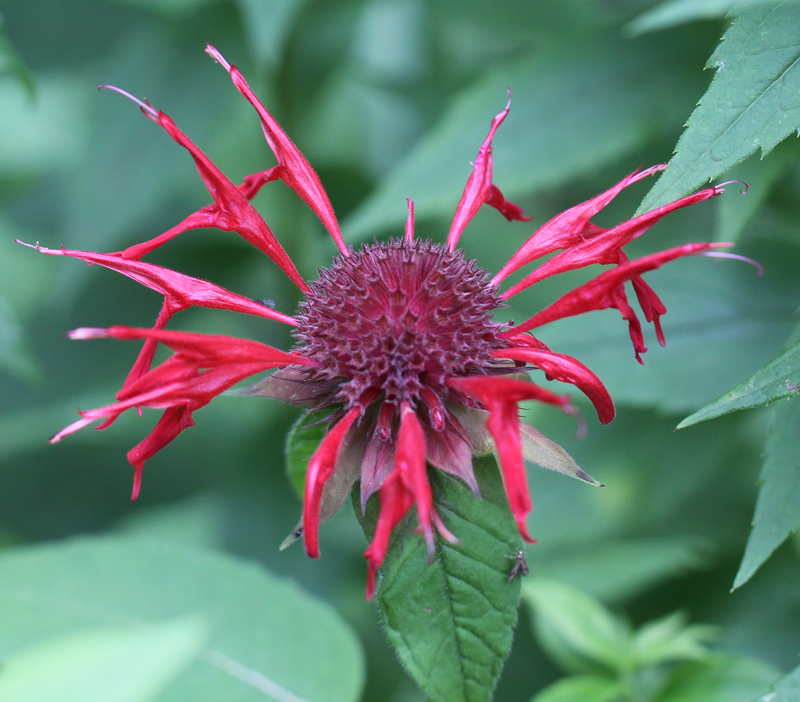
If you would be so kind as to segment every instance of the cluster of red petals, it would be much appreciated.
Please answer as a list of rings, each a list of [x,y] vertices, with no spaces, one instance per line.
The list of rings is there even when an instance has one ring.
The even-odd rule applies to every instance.
[[[80,339],[107,337],[145,341],[139,355],[114,404],[80,413],[82,418],[52,437],[54,442],[97,420],[104,429],[126,410],[150,406],[164,412],[148,437],[129,452],[128,459],[135,470],[133,500],[138,495],[143,463],[193,423],[192,413],[244,378],[277,367],[315,368],[320,364],[304,356],[302,348],[290,354],[254,341],[165,330],[172,315],[193,305],[256,315],[296,326],[298,320],[208,282],[140,260],[146,255],[186,230],[211,227],[235,232],[267,255],[304,293],[310,288],[250,201],[264,184],[281,179],[305,201],[330,234],[343,256],[352,255],[342,238],[333,209],[315,171],[252,92],[241,73],[209,45],[207,52],[227,70],[236,88],[256,109],[267,142],[278,161],[275,167],[247,176],[240,186],[232,183],[167,115],[134,98],[146,116],[162,127],[170,138],[189,152],[213,201],[156,238],[111,254],[36,247],[42,253],[72,257],[116,271],[163,295],[163,305],[152,330],[123,327],[75,330],[70,337]],[[599,227],[589,221],[626,187],[665,168],[660,165],[630,174],[611,189],[559,215],[539,228],[490,282],[492,289],[512,273],[545,255],[556,254],[500,295],[505,300],[548,276],[594,264],[614,266],[516,326],[501,333],[490,360],[496,366],[541,369],[546,377],[577,386],[592,402],[603,424],[614,418],[613,402],[598,377],[576,359],[552,351],[527,332],[553,320],[594,310],[616,308],[627,322],[637,359],[645,349],[640,321],[626,297],[625,284],[630,282],[647,321],[654,323],[660,343],[664,342],[659,320],[666,308],[641,275],[676,258],[730,244],[693,243],[630,261],[621,249],[670,212],[720,195],[722,187],[708,188],[610,228]],[[444,377],[444,398],[424,388],[417,399],[383,404],[375,422],[375,435],[383,442],[392,435],[392,418],[399,416],[396,437],[388,451],[389,470],[378,478],[380,509],[375,535],[365,554],[369,566],[368,597],[374,592],[376,572],[383,562],[393,529],[413,506],[431,558],[435,555],[435,530],[450,542],[455,540],[436,513],[426,465],[430,462],[456,474],[441,456],[456,456],[446,443],[491,441],[496,449],[510,506],[523,538],[533,542],[525,524],[532,507],[524,464],[519,402],[535,399],[574,412],[569,398],[515,377],[479,369],[461,377]],[[351,404],[340,408],[326,435],[308,464],[302,533],[309,556],[319,556],[318,530],[325,488],[336,471],[348,440],[372,405],[382,397],[381,388],[372,388]],[[466,226],[484,204],[497,208],[508,220],[527,220],[520,207],[507,200],[492,181],[492,139],[511,108],[509,103],[493,120],[488,135],[480,148],[449,231],[447,246],[453,252]],[[460,425],[446,403],[459,404],[487,419],[471,428]],[[173,350],[173,355],[155,368],[150,367],[159,342]],[[410,202],[404,241],[412,246],[414,234],[414,204]],[[470,467],[460,474],[469,482]]]

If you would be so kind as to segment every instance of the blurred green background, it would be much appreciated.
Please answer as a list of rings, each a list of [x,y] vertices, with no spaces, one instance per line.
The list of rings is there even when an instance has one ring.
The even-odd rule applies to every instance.
[[[297,521],[301,507],[284,474],[283,443],[298,410],[261,398],[220,397],[195,415],[196,425],[146,464],[140,500],[128,503],[133,472],[124,456],[153,426],[157,413],[125,416],[105,432],[83,431],[52,447],[45,439],[76,418],[76,409],[107,404],[121,384],[139,347],[119,340],[71,342],[62,333],[78,326],[151,326],[162,302],[155,293],[107,270],[35,253],[12,240],[108,252],[151,238],[210,201],[189,156],[120,95],[95,91],[101,82],[119,86],[167,113],[234,181],[275,164],[252,110],[203,50],[208,41],[241,69],[258,95],[319,172],[350,243],[402,233],[406,195],[417,202],[418,235],[442,241],[479,144],[512,88],[512,110],[495,139],[495,183],[535,221],[509,224],[495,211],[481,211],[461,240],[466,252],[491,272],[499,269],[533,229],[564,209],[605,189],[635,168],[668,160],[686,120],[713,76],[702,68],[728,23],[719,16],[635,36],[628,23],[655,4],[649,0],[497,0],[69,0],[8,0],[0,3],[5,39],[0,101],[0,543],[9,549],[81,535],[142,535],[256,561],[331,604],[355,629],[367,654],[364,700],[423,700],[384,640],[374,606],[363,601],[365,540],[348,506],[322,529],[322,559],[309,561],[299,545],[279,553],[278,546]],[[599,598],[638,625],[681,608],[692,621],[720,625],[717,650],[752,656],[784,672],[796,666],[800,642],[800,568],[797,542],[786,543],[743,589],[729,593],[752,521],[768,409],[741,413],[674,433],[675,424],[774,358],[794,332],[800,287],[799,174],[792,158],[765,189],[760,210],[725,230],[725,199],[740,197],[735,191],[670,217],[630,247],[630,257],[690,241],[738,236],[737,252],[754,257],[767,268],[763,279],[740,263],[694,258],[677,261],[647,278],[667,304],[665,350],[650,333],[644,368],[635,362],[624,324],[613,310],[565,320],[541,331],[552,350],[575,355],[605,381],[619,408],[616,422],[603,428],[590,416],[588,438],[578,441],[572,420],[551,409],[530,408],[526,419],[567,449],[584,469],[607,486],[600,491],[532,467],[530,477],[535,507],[529,527],[540,543],[527,552],[532,574],[556,578]],[[293,312],[299,295],[276,267],[234,234],[202,229],[186,233],[147,259],[217,283],[245,296],[275,300],[278,311]],[[254,202],[306,279],[330,262],[335,246],[304,204],[280,182],[267,185]],[[524,702],[563,673],[543,651],[524,607],[512,651],[496,699]],[[191,309],[174,318],[172,328],[243,336],[288,349],[292,339],[282,325],[226,312]],[[579,272],[543,283],[515,298],[507,316],[520,321],[587,278]],[[606,227],[631,216],[650,185],[648,181],[624,192],[594,221]]]

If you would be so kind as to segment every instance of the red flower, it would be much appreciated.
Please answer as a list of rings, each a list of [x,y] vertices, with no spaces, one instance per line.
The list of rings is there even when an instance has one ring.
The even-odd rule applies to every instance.
[[[166,115],[126,94],[177,143],[189,151],[214,202],[158,237],[119,252],[107,254],[35,246],[43,253],[73,257],[117,271],[164,295],[163,307],[153,329],[75,329],[70,338],[144,339],[143,347],[114,404],[81,413],[81,419],[54,435],[52,443],[99,419],[105,429],[124,411],[149,407],[165,410],[154,430],[127,455],[135,471],[132,500],[138,496],[143,463],[193,423],[192,413],[244,378],[277,367],[281,369],[250,388],[247,393],[279,398],[306,408],[330,408],[329,429],[308,465],[302,528],[308,555],[319,556],[318,526],[337,510],[356,481],[360,480],[362,507],[373,493],[379,492],[380,512],[374,538],[366,552],[369,570],[367,597],[373,597],[376,571],[384,560],[392,530],[414,505],[431,559],[435,556],[435,533],[456,541],[437,515],[427,472],[427,464],[460,478],[478,495],[478,487],[472,468],[472,454],[497,453],[510,507],[524,539],[532,541],[525,522],[531,509],[524,459],[595,484],[561,448],[518,419],[518,403],[535,399],[575,413],[568,396],[556,394],[525,379],[525,370],[542,370],[546,378],[572,384],[586,394],[604,425],[614,418],[613,400],[595,374],[575,359],[552,351],[527,332],[555,319],[614,306],[628,322],[637,359],[645,350],[639,319],[627,299],[624,284],[630,280],[646,319],[655,324],[659,340],[664,343],[658,319],[667,309],[640,276],[674,258],[731,245],[715,243],[688,244],[630,262],[621,248],[671,211],[720,195],[722,187],[711,187],[606,230],[589,221],[624,188],[664,168],[663,164],[631,174],[610,190],[563,213],[538,229],[493,279],[455,248],[462,233],[483,203],[496,208],[509,220],[527,220],[520,207],[506,200],[492,181],[492,138],[509,111],[510,103],[494,118],[457,207],[446,245],[414,239],[413,205],[411,201],[404,239],[350,249],[343,241],[333,209],[315,171],[251,91],[243,76],[209,45],[207,52],[228,71],[237,89],[257,110],[266,139],[279,164],[233,185]],[[139,259],[187,229],[214,227],[239,234],[267,255],[306,295],[293,317],[208,283]],[[280,178],[310,206],[342,252],[315,282],[306,283],[250,200],[264,184]],[[164,330],[173,314],[194,305],[252,314],[292,325],[297,342],[290,354],[254,341]],[[510,297],[547,276],[596,263],[614,266],[511,329],[491,317]],[[556,250],[557,254],[501,294],[497,286],[512,272]],[[158,342],[170,347],[175,353],[156,368],[151,367]]]

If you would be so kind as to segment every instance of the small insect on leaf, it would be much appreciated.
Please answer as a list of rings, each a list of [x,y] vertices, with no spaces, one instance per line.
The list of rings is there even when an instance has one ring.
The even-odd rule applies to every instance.
[[[521,548],[513,554],[506,557],[515,560],[508,577],[507,582],[510,583],[518,576],[527,576],[529,573],[529,568],[526,560],[525,553]]]

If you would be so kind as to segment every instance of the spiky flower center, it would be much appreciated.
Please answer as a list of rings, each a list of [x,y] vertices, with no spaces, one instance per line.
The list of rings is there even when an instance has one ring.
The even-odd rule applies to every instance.
[[[371,389],[383,394],[383,400],[394,404],[404,401],[429,403],[426,395],[432,392],[442,399],[448,395],[444,382],[448,378],[489,372],[495,363],[490,352],[508,345],[498,335],[504,325],[492,320],[492,310],[505,306],[494,287],[488,285],[488,274],[459,251],[450,252],[442,245],[423,240],[412,243],[395,240],[365,246],[348,256],[337,257],[330,268],[320,270],[320,279],[310,284],[311,291],[300,305],[296,335],[303,355],[321,363],[323,368],[314,372],[316,382],[328,382],[328,402],[339,401],[350,406]]]

